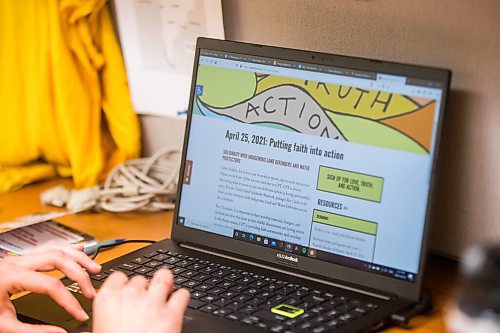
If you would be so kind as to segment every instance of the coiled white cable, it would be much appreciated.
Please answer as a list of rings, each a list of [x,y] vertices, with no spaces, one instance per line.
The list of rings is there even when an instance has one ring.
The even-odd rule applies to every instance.
[[[117,166],[111,171],[101,187],[96,187],[85,189],[68,191],[60,186],[47,190],[41,194],[42,203],[55,205],[59,207],[66,205],[69,210],[77,212],[93,208],[114,212],[124,212],[136,210],[166,210],[175,208],[175,202],[181,155],[180,150],[174,146],[160,150],[151,157],[127,161],[126,163]]]
[[[154,210],[162,210],[173,209],[175,206],[175,199],[177,191],[177,182],[179,174],[180,160],[180,152],[178,148],[166,148],[155,153],[152,157],[127,161],[125,164],[117,166],[112,170],[106,179],[100,191],[99,206],[106,211],[117,212],[123,212],[141,209]]]

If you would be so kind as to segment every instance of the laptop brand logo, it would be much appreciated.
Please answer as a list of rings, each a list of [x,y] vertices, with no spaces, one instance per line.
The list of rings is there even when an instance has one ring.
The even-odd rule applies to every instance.
[[[276,256],[278,259],[282,259],[296,263],[298,263],[299,260],[298,257],[293,256],[284,254],[282,253],[277,253]]]

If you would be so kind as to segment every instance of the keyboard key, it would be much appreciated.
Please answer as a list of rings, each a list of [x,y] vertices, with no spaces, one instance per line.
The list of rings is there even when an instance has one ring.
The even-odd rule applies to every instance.
[[[282,325],[275,325],[271,327],[270,326],[270,331],[273,332],[278,332],[278,333],[283,331],[286,328]]]
[[[305,297],[309,295],[310,294],[305,291],[300,289],[298,290],[297,290],[288,295],[289,296],[295,298],[301,298]]]
[[[228,309],[221,308],[221,309],[216,310],[211,313],[217,316],[224,317],[232,313],[232,311]]]
[[[199,291],[205,292],[211,289],[212,287],[211,285],[201,284],[194,288]]]
[[[249,285],[249,284],[254,282],[255,280],[254,278],[248,277],[244,277],[236,281],[239,283],[245,285]]]
[[[204,268],[199,271],[200,273],[209,274],[217,270],[216,269],[216,268],[208,266]]]
[[[206,293],[199,291],[195,291],[191,293],[191,298],[194,299],[199,299],[207,295],[206,294]]]
[[[255,311],[254,315],[262,319],[271,321],[276,322],[284,322],[287,318],[278,314],[275,314],[268,310],[260,310],[256,312]]]
[[[158,254],[155,250],[154,252],[151,252],[143,256],[147,258],[152,258],[152,257],[157,255]]]
[[[291,305],[295,305],[300,303],[301,301],[300,299],[294,298],[288,298],[285,303]]]
[[[230,303],[234,302],[233,301],[232,299],[228,298],[220,297],[222,298],[220,298],[213,302],[213,304],[218,305],[216,306],[224,307]]]
[[[316,304],[309,302],[303,302],[298,305],[297,306],[304,309],[308,309],[316,305]]]
[[[140,267],[136,269],[135,268],[134,272],[139,274],[141,275],[145,275],[150,272],[154,270],[153,269],[146,267]]]
[[[255,288],[250,288],[244,291],[243,292],[243,293],[251,296],[255,295],[259,293],[259,290]]]
[[[194,271],[187,271],[181,274],[180,275],[184,277],[191,278],[192,278],[198,274]]]
[[[362,315],[368,312],[364,307],[357,307],[352,311],[357,313],[361,315]]]
[[[200,283],[200,282],[192,280],[190,280],[188,281],[183,283],[182,285],[185,287],[192,289],[199,285]]]
[[[296,326],[298,324],[300,316],[299,318],[289,319],[282,323],[285,325],[288,326]]]
[[[188,269],[192,270],[197,271],[207,266],[198,263],[194,263],[196,264],[193,264],[187,267]]]
[[[103,273],[104,274],[97,274],[91,275],[91,279],[97,281],[101,281],[105,279],[108,275]]]
[[[312,328],[312,324],[310,322],[306,322],[304,323],[303,323],[298,326],[299,330],[303,330],[307,331]]]
[[[229,274],[230,274],[230,272],[222,270],[218,270],[213,272],[212,271],[211,275],[217,277],[222,278]]]
[[[378,305],[370,303],[368,303],[364,305],[363,308],[368,311],[376,310],[378,307]]]
[[[227,275],[224,277],[224,279],[235,282],[242,277],[241,276],[241,275],[236,273],[232,273]]]
[[[203,306],[205,306],[206,303],[202,302],[202,301],[191,298],[190,303],[189,301],[188,307],[193,309],[197,309]]]
[[[259,298],[267,300],[269,298],[274,295],[273,293],[268,291],[263,291],[265,292],[261,292],[256,295],[256,297],[260,297]]]
[[[151,268],[156,268],[162,265],[163,263],[159,261],[158,261],[153,260],[149,262],[144,265]]]
[[[128,277],[130,277],[134,275],[134,272],[132,271],[127,270],[123,269],[118,269],[118,271],[120,271],[126,275]]]
[[[188,281],[188,279],[183,277],[177,276],[179,277],[175,277],[174,280],[174,282],[179,285],[183,284],[184,282]]]
[[[337,319],[336,321],[335,319],[330,321],[323,325],[326,326],[328,328],[334,328],[342,326],[342,322],[341,324]]]
[[[327,320],[328,318],[328,317],[320,315],[320,316],[315,317],[313,321],[315,323],[321,323]]]
[[[192,278],[195,280],[203,282],[204,281],[210,278],[210,276],[205,274],[199,274]],[[180,269],[182,269],[181,267]]]
[[[226,291],[225,289],[219,287],[215,287],[213,288],[208,291],[209,293],[214,295],[218,295]]]
[[[240,308],[239,309],[238,311],[244,313],[248,314],[252,314],[258,311],[259,309],[257,307],[250,305],[247,304]]]
[[[163,262],[171,264],[175,264],[180,261],[182,260],[180,259],[175,257],[171,257],[167,259]]]
[[[347,313],[345,314],[344,314],[338,317],[337,320],[343,322],[348,322],[352,320],[353,318],[353,316],[351,314]]]
[[[268,284],[268,283],[262,280],[256,280],[249,284],[252,287],[259,288],[259,289],[264,287],[264,286]]]
[[[223,297],[228,298],[232,298],[238,296],[238,293],[232,291],[228,291],[226,292],[221,294],[220,296]]]
[[[232,285],[233,287],[234,283],[229,281],[222,281],[218,283],[217,286],[227,289],[229,289]]]
[[[310,313],[306,312],[304,313],[298,317],[301,321],[311,320],[310,319],[314,316]]]
[[[179,267],[183,267],[183,268],[188,266],[192,264],[194,262],[192,262],[188,260],[184,260],[177,262],[175,265]]]
[[[289,304],[286,302],[284,302],[286,298],[284,297],[286,296],[280,295],[276,295],[268,299],[269,301],[279,303],[285,303]]]
[[[222,280],[220,278],[212,277],[208,279],[203,282],[210,284],[215,285],[221,282]]]
[[[214,305],[210,304],[206,304],[208,305],[203,306],[197,309],[203,312],[210,313],[216,311],[214,310],[218,310],[218,307]]]
[[[233,299],[236,301],[245,302],[250,301],[255,298],[252,298],[252,296],[243,294],[242,294],[238,294],[237,292],[237,297],[236,295]]]
[[[327,300],[326,298],[316,295],[310,295],[308,296],[303,298],[303,300],[308,302],[316,304],[320,304],[326,302]]]
[[[271,301],[267,300],[265,301],[258,306],[262,309],[264,309],[269,310],[269,309],[278,304],[279,304],[279,302]]]
[[[244,304],[240,302],[234,301],[230,303],[225,307],[230,309],[233,310],[237,310],[245,306],[244,305]]]
[[[165,254],[159,254],[151,258],[154,260],[161,261],[163,261],[169,258],[171,256],[169,256]]]
[[[206,303],[210,303],[214,302],[219,299],[217,296],[212,295],[208,295],[206,296],[202,298],[201,297],[201,301],[208,302]]]
[[[247,289],[248,289],[248,287],[244,285],[240,284],[236,284],[229,288],[230,290],[235,291],[240,293]]]
[[[253,325],[255,322],[250,319],[251,318],[245,317],[241,319],[240,322],[244,324],[251,325]]]
[[[262,289],[267,291],[274,292],[274,291],[279,289],[280,287],[277,285],[273,284],[269,284],[265,286]]]
[[[276,291],[278,294],[286,296],[291,293],[295,291],[296,289],[293,287],[285,286]]]
[[[268,328],[270,326],[266,323],[262,322],[259,322],[255,324],[255,327],[262,329],[264,329],[264,330]]]
[[[341,312],[337,311],[339,310],[333,309],[335,310],[330,310],[323,314],[327,317],[332,318],[339,316],[340,314],[341,316]]]
[[[112,274],[114,272],[120,270],[117,268],[111,268],[106,270],[105,269],[104,273],[110,275],[108,274]]]
[[[139,257],[132,260],[133,263],[141,265],[146,263],[150,261],[151,261],[151,259],[144,257]]]
[[[312,308],[311,307],[310,311],[316,314],[320,314],[325,311],[327,310],[322,306],[316,306]]]
[[[186,271],[186,269],[181,267],[175,267],[171,269],[171,270],[174,275],[178,275],[185,271]]]
[[[235,321],[240,321],[243,317],[244,319],[244,315],[243,314],[235,313],[234,312],[230,314],[225,317],[225,318]]]
[[[172,270],[173,266],[174,265],[168,264],[164,264],[164,263],[161,265],[156,267],[155,269],[157,270],[161,269],[165,269]]]
[[[130,271],[134,271],[136,269],[140,267],[141,266],[133,263],[125,263],[121,265],[118,268]]]

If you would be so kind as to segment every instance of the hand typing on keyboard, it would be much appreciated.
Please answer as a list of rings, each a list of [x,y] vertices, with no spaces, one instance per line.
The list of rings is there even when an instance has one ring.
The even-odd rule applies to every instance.
[[[18,321],[15,309],[10,300],[10,295],[23,291],[32,291],[36,293],[46,294],[78,320],[84,321],[89,318],[76,299],[64,286],[60,280],[42,273],[47,271],[58,270],[64,273],[67,277],[76,282],[85,296],[92,299],[95,295],[95,291],[91,283],[89,276],[84,269],[94,274],[100,272],[101,267],[82,252],[82,246],[69,245],[50,242],[25,255],[8,257],[0,260],[0,332],[5,333],[15,332],[17,333],[66,332],[61,328],[45,325],[30,325]]]
[[[183,316],[189,302],[190,296],[186,289],[182,289],[172,292],[174,283],[172,273],[165,269],[159,269],[148,283],[145,277],[139,275],[133,277],[129,280],[123,272],[115,272],[108,277],[98,292],[93,305],[93,333],[135,333],[139,332],[158,333],[180,333],[182,329]]]

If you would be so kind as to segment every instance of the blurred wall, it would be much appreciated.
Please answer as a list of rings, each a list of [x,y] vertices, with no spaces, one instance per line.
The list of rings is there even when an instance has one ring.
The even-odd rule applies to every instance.
[[[435,251],[458,257],[465,246],[480,241],[500,241],[500,172],[500,0],[426,0],[412,1],[390,0],[222,0],[226,39],[326,52],[443,67],[453,70],[452,88],[445,120],[433,221],[432,247]],[[141,116],[144,132],[144,151],[147,156],[161,147],[182,142],[184,121],[150,116]]]

